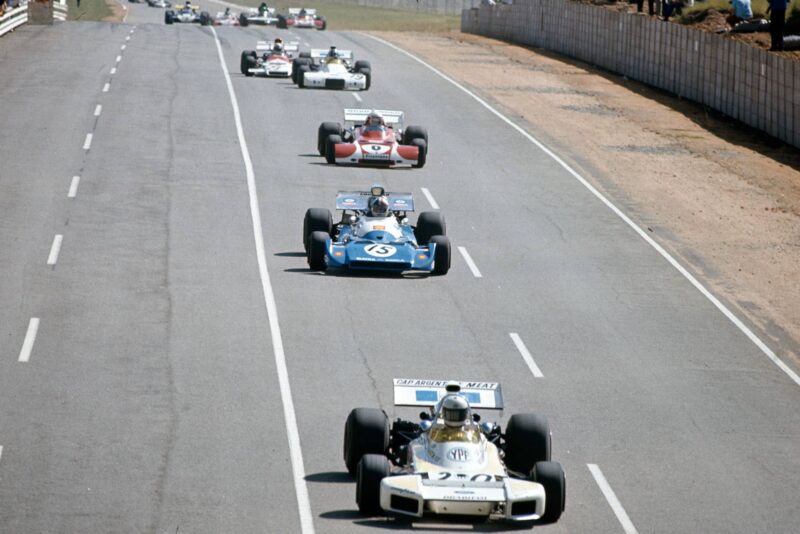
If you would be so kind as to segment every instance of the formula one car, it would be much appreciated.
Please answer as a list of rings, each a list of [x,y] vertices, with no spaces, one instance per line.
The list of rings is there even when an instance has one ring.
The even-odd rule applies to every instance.
[[[330,164],[369,165],[389,166],[408,165],[420,169],[426,164],[428,145],[428,134],[424,128],[417,126],[410,126],[403,128],[404,114],[400,111],[357,109],[344,109],[345,129],[337,122],[323,122],[318,129],[318,151]]]
[[[187,1],[184,5],[177,10],[167,10],[165,13],[165,24],[182,23],[199,23],[204,26],[211,24],[211,18],[208,12],[204,11],[199,11],[199,6],[193,5]]]
[[[298,50],[298,42],[285,43],[279,38],[271,42],[263,41],[258,41],[255,50],[246,50],[242,52],[240,64],[241,72],[246,76],[261,75],[271,77],[289,77],[292,72],[292,57]]]
[[[512,414],[504,433],[499,425],[482,421],[472,408],[503,410],[500,384],[488,382],[460,382],[433,380],[394,379],[394,402],[396,406],[425,406],[430,412],[421,412],[419,422],[397,419],[390,425],[386,413],[380,409],[358,408],[351,411],[345,424],[344,443],[344,459],[347,469],[356,479],[356,501],[360,512],[370,516],[387,514],[407,518],[421,518],[425,515],[464,515],[481,518],[503,520],[529,526],[558,522],[564,509],[567,483],[560,463],[551,461],[551,436],[547,420],[538,414]]]
[[[275,8],[268,7],[266,3],[262,2],[258,9],[252,8],[245,12],[241,13],[239,18],[241,26],[247,26],[251,24],[256,25],[276,25],[278,21],[278,17]]]
[[[414,211],[414,203],[411,193],[387,193],[381,185],[374,185],[368,192],[338,192],[336,200],[336,210],[342,210],[342,220],[334,226],[330,211],[326,209],[308,209],[304,218],[303,240],[310,270],[324,271],[329,267],[363,270],[403,272],[411,270],[426,271],[442,276],[449,271],[451,259],[451,245],[447,237],[444,217],[438,212],[422,212],[418,218],[416,227],[408,224],[407,214]]]
[[[165,0],[147,0],[147,2],[148,6],[153,7],[167,8],[172,7],[172,5],[169,1]]]
[[[326,30],[326,20],[316,14],[316,9],[296,8],[289,8],[287,16],[279,15],[278,17],[277,28],[286,29],[290,27],[299,28],[315,28],[318,30]]]
[[[223,11],[217,12],[215,16],[211,20],[211,24],[217,26],[240,26],[240,16],[235,14],[231,12],[229,6]]]
[[[371,84],[371,66],[369,62],[363,60],[352,63],[353,55],[352,51],[346,50],[337,50],[335,46],[331,46],[329,50],[321,49],[312,49],[308,57],[294,59],[293,80],[300,88],[321,88],[332,89],[365,90],[369,89]]]

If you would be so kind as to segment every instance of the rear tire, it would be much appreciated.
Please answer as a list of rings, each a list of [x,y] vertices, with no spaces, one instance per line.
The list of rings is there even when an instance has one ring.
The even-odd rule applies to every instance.
[[[322,19],[322,24],[316,28],[320,31],[322,31],[326,30],[326,26],[327,26],[326,20]]]
[[[301,65],[309,65],[310,61],[306,58],[301,57],[293,60],[292,63],[291,78],[293,83],[298,84],[298,70]]]
[[[239,17],[239,22],[241,27],[246,27],[249,25],[249,21],[245,14],[241,13]]]
[[[418,147],[418,159],[416,164],[412,165],[413,168],[423,168],[426,162],[427,154],[427,143],[422,139],[413,139],[410,146],[414,146]]]
[[[417,243],[423,246],[428,244],[433,236],[446,236],[446,223],[443,214],[439,212],[427,211],[420,214],[417,220],[416,228],[414,232],[417,239]]]
[[[534,481],[542,484],[545,490],[546,504],[544,513],[537,524],[549,524],[557,522],[565,509],[566,487],[566,478],[562,467],[558,462],[540,461],[535,464],[531,473],[530,478]]]
[[[369,61],[364,60],[360,60],[355,62],[354,66],[354,70],[356,71],[360,71],[364,68],[371,68]]]
[[[308,253],[310,242],[310,237],[313,232],[323,231],[330,237],[333,229],[331,212],[327,209],[315,208],[311,208],[306,211],[304,219],[303,232],[303,238],[304,250]]]
[[[201,12],[199,21],[201,26],[207,26],[209,25],[211,21],[210,16],[208,12]]]
[[[326,249],[327,241],[331,236],[322,231],[316,231],[311,233],[309,240],[309,247],[307,253],[307,259],[309,267],[312,271],[325,271],[327,267],[325,260],[326,256]]]
[[[166,11],[165,14],[165,24],[169,25],[173,24],[173,11]]]
[[[389,445],[389,422],[386,413],[382,410],[374,408],[354,408],[349,414],[346,421],[344,433],[344,461],[349,473],[355,476],[358,464],[362,457],[369,454],[384,455]]]
[[[278,29],[287,29],[287,25],[285,17],[279,14],[278,19],[276,25]]]
[[[325,156],[326,139],[331,135],[337,135],[341,136],[342,130],[341,124],[337,122],[323,122],[318,129],[318,139],[317,148],[320,155]]]
[[[340,135],[329,135],[326,140],[325,145],[325,156],[327,163],[331,164],[335,164],[336,156],[335,145],[342,143],[342,139]]]
[[[436,245],[434,260],[434,264],[432,272],[436,275],[445,275],[449,271],[451,262],[451,245],[448,237],[441,235],[433,235],[428,243]]]
[[[402,138],[403,144],[411,145],[414,139],[420,139],[424,140],[427,146],[429,140],[427,131],[425,128],[418,126],[407,126],[404,131]]]
[[[549,462],[551,458],[551,438],[549,425],[545,417],[535,414],[513,414],[510,419],[505,434],[505,462],[508,469],[524,475],[530,473],[534,465],[538,462]]]
[[[362,514],[370,516],[381,515],[383,511],[380,505],[380,486],[382,479],[390,475],[390,467],[388,459],[384,456],[375,454],[369,454],[364,456],[358,464],[356,477],[357,481],[356,490],[356,500],[359,510]]]
[[[297,84],[299,88],[305,88],[305,74],[311,70],[308,65],[303,64],[298,67],[297,75]]]

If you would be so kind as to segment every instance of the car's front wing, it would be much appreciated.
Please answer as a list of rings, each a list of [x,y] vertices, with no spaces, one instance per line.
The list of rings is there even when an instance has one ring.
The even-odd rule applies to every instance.
[[[345,75],[328,75],[323,72],[307,72],[304,76],[304,87],[311,88],[339,89],[346,90],[365,90],[367,82],[365,74],[359,73],[348,73]]]
[[[432,243],[427,246],[417,247],[410,243],[383,243],[372,241],[361,241],[355,240],[345,243],[328,240],[327,248],[328,267],[368,270],[394,271],[399,272],[412,270],[431,271],[433,267],[433,261],[436,245]]]
[[[357,143],[341,143],[335,145],[335,163],[348,165],[359,164],[385,166],[408,165],[417,165],[419,161],[419,147],[412,145],[407,145],[376,143]]]

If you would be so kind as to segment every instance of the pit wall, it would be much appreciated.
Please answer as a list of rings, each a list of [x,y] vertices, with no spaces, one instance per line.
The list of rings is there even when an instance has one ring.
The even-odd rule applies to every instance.
[[[574,58],[708,106],[794,146],[800,148],[800,62],[783,59],[776,54],[710,33],[649,17],[620,13],[567,0],[515,0],[513,5],[480,6],[462,11],[461,30],[466,32],[545,49]]]

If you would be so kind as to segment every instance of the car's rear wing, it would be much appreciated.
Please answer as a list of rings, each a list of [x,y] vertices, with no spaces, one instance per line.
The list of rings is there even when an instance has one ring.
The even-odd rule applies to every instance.
[[[344,109],[344,121],[346,122],[350,121],[356,124],[363,124],[370,113],[375,112],[379,113],[384,118],[384,122],[388,125],[393,124],[402,124],[404,117],[404,113],[400,111],[372,109]]]
[[[370,192],[357,191],[353,192],[343,191],[337,192],[336,203],[336,210],[366,211],[368,207],[368,201],[371,195]],[[389,204],[390,211],[409,212],[414,212],[414,203],[412,193],[404,193],[388,192],[386,194]]]
[[[327,57],[329,49],[311,49],[310,54],[311,57],[317,59],[323,59]],[[353,52],[350,50],[341,50],[337,49],[336,52],[338,58],[345,60],[353,60]]]
[[[394,405],[399,406],[415,406],[434,407],[448,392],[447,388],[448,384],[457,384],[460,388],[459,393],[465,397],[472,408],[503,410],[502,390],[500,384],[495,382],[447,381],[441,380],[403,379],[393,379],[394,387]]]
[[[291,15],[299,15],[302,9],[303,8],[289,8],[287,12]],[[311,16],[315,16],[316,14],[316,9],[311,9],[307,8],[306,10],[305,8],[305,14]]]
[[[256,52],[266,52],[271,51],[274,45],[274,42],[264,41],[257,41],[256,48]],[[299,41],[294,41],[285,44],[283,48],[285,52],[296,52],[299,48]]]

